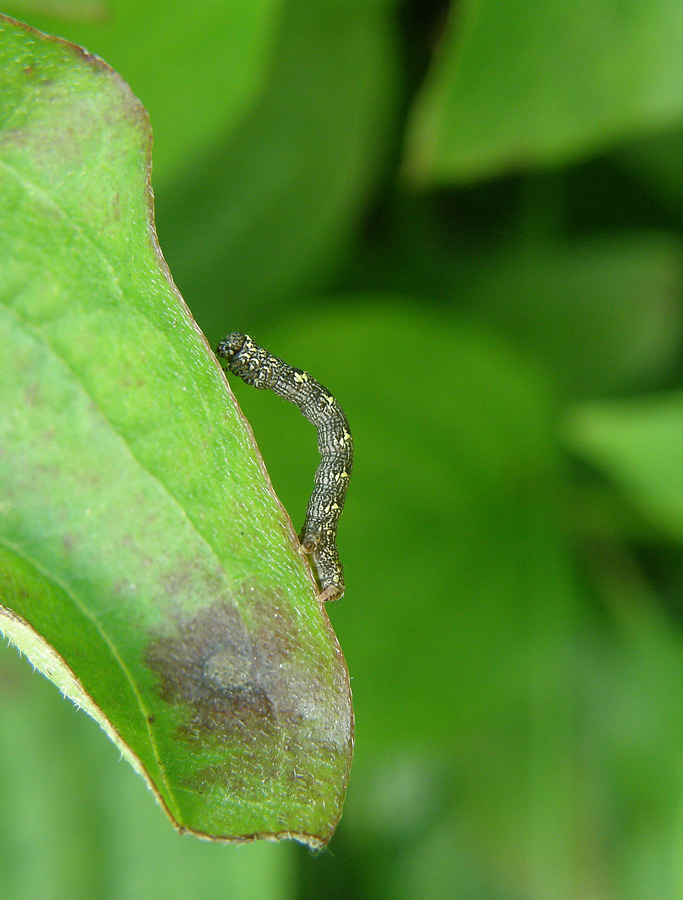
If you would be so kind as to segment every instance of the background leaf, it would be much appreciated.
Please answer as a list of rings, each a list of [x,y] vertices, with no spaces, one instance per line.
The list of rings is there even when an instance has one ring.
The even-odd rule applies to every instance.
[[[400,308],[396,299],[367,297],[344,313],[324,315],[304,329],[300,320],[277,332],[277,345],[288,359],[302,358],[349,399],[346,411],[355,426],[357,461],[339,543],[345,557],[355,560],[346,585],[356,610],[341,604],[332,612],[354,676],[354,694],[363,714],[357,718],[357,757],[354,771],[360,779],[390,781],[404,756],[436,761],[459,786],[460,827],[464,842],[495,842],[502,854],[518,861],[520,885],[542,884],[548,896],[564,896],[573,876],[562,849],[574,815],[569,760],[560,760],[542,777],[534,759],[544,746],[569,740],[572,698],[573,585],[547,495],[562,490],[547,433],[551,406],[545,387],[509,350],[478,330]],[[298,477],[280,448],[294,443],[297,423],[284,407],[278,417],[252,390],[237,393],[268,459],[276,488],[290,506],[299,505]],[[359,835],[372,834],[374,796],[361,814],[352,797],[347,814]],[[414,825],[401,808],[386,815],[408,854]],[[323,336],[334,332],[339,342],[334,361],[327,356]],[[435,809],[417,807],[411,813],[434,824]],[[409,379],[405,372],[405,348],[416,348]],[[525,773],[532,764],[541,782],[530,790]],[[543,685],[529,674],[543,671]],[[381,876],[371,892],[381,892]],[[543,801],[543,818],[534,806]],[[486,567],[495,552],[496,567]],[[360,839],[354,852],[364,853]]]
[[[676,393],[652,398],[580,406],[567,417],[566,432],[568,443],[572,449],[613,480],[626,498],[657,527],[679,541],[683,540],[683,471],[678,465],[683,444],[683,395]]]
[[[408,139],[407,168],[414,177],[436,183],[462,182],[535,166],[561,165],[595,152],[621,140],[680,121],[683,110],[683,77],[679,63],[683,32],[683,12],[678,4],[666,0],[650,3],[633,0],[616,5],[608,0],[580,0],[574,3],[504,0],[467,1],[452,16],[437,60],[417,99]]]
[[[678,301],[683,283],[682,257],[679,245],[664,233],[639,232],[619,234],[592,234],[580,240],[527,246],[522,240],[498,258],[494,267],[475,259],[469,267],[462,292],[482,321],[495,321],[508,330],[550,370],[559,385],[574,393],[592,395],[664,381],[677,363],[683,325]]]
[[[78,23],[87,22],[101,22],[106,19],[110,12],[107,0],[15,0],[13,7],[14,11],[22,16],[39,15],[45,15],[52,16],[59,20]]]
[[[195,298],[193,308],[207,332],[218,339],[225,329],[226,316],[245,308],[270,307],[314,289],[338,262],[366,208],[387,155],[386,136],[392,133],[397,104],[398,59],[395,16],[386,3],[337,3],[298,0],[287,4],[282,20],[277,51],[268,78],[247,117],[228,139],[207,153],[205,148],[170,189],[158,195],[160,235],[169,262],[182,290]]]

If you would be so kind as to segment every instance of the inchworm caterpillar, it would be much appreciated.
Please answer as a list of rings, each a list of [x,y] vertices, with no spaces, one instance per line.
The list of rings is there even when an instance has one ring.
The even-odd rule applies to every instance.
[[[290,366],[254,343],[248,335],[233,332],[218,344],[217,355],[227,361],[227,369],[247,383],[259,389],[269,389],[298,406],[304,416],[316,426],[321,460],[316,471],[314,489],[309,501],[300,540],[303,550],[311,556],[321,591],[320,598],[325,601],[339,599],[344,593],[343,569],[338,555],[336,539],[338,522],[343,508],[353,461],[353,444],[347,420],[339,404],[322,385],[305,372]]]

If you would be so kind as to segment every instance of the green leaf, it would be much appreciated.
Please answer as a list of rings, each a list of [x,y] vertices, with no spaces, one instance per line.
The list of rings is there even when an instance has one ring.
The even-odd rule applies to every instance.
[[[170,279],[153,232],[148,176],[150,133],[145,112],[116,73],[74,46],[41,35],[4,17],[0,19],[0,352],[4,361],[0,393],[0,628],[52,679],[100,722],[147,781],[178,827],[216,838],[295,837],[316,846],[327,841],[340,814],[351,754],[352,718],[345,664],[300,553],[292,525],[272,491],[248,428],[233,402],[221,370]]]
[[[681,875],[679,870],[681,826],[681,792],[678,780],[683,742],[683,722],[680,715],[683,678],[683,645],[679,624],[662,603],[662,595],[654,590],[628,556],[617,547],[599,544],[588,551],[604,609],[610,626],[597,629],[584,664],[586,720],[581,749],[582,756],[590,760],[589,776],[593,783],[603,785],[598,805],[603,805],[602,817],[605,823],[619,821],[617,840],[611,843],[621,851],[608,861],[614,870],[612,895],[637,900],[646,896],[657,882],[657,896],[675,899],[681,896]]]
[[[179,284],[197,298],[192,309],[207,332],[218,334],[227,310],[237,317],[256,307],[292,298],[298,303],[323,277],[344,252],[372,194],[394,132],[397,109],[399,65],[395,15],[384,3],[331,3],[327,0],[289,0],[285,8],[272,71],[249,115],[223,146],[205,151],[169,190],[157,193],[160,231],[165,251]]]
[[[677,540],[683,540],[683,394],[677,393],[640,399],[584,404],[575,408],[567,418],[564,434],[569,448],[584,458],[610,478],[626,497],[651,523]]]
[[[456,810],[469,860],[484,859],[506,882],[523,877],[519,897],[567,898],[574,874],[568,852],[577,813],[568,748],[575,739],[573,690],[576,590],[560,519],[563,485],[552,437],[554,409],[542,376],[500,340],[464,322],[437,315],[404,299],[361,295],[313,317],[293,318],[261,339],[279,355],[316,373],[341,402],[351,425],[357,450],[352,483],[338,534],[348,593],[330,612],[350,656],[358,721],[358,742],[345,825],[355,829],[357,853],[373,857],[368,820],[381,830],[382,840],[402,839],[400,859],[408,857],[427,824],[436,828],[441,805],[450,801],[455,781]],[[293,504],[301,502],[308,487],[283,450],[302,428],[285,404],[266,404],[262,395],[240,391],[279,494]],[[396,763],[408,755],[422,775],[432,766],[446,775],[438,783],[438,809],[400,804],[376,826],[384,807],[371,787],[381,778],[397,790]],[[375,864],[371,896],[386,888],[386,868]],[[357,812],[364,791],[368,819]]]
[[[473,181],[532,166],[553,166],[584,157],[644,131],[652,131],[679,121],[683,113],[683,70],[680,64],[680,49],[683,44],[683,9],[679,3],[635,0],[615,4],[612,0],[524,0],[466,0],[453,16],[416,104],[409,134],[406,166],[411,175],[420,180],[440,183]]]
[[[680,160],[683,153],[683,131],[680,127],[639,141],[623,149],[617,156],[617,160],[629,174],[633,175],[640,180],[647,190],[651,191],[663,208],[679,218],[683,210],[683,171],[680,164]]]
[[[193,3],[160,3],[155,0],[107,0],[90,9],[96,14],[93,21],[76,21],[75,16],[86,4],[73,5],[73,0],[61,5],[71,13],[66,22],[58,8],[51,17],[31,10],[30,24],[48,33],[54,33],[83,46],[102,57],[122,75],[149,112],[154,133],[154,166],[155,188],[161,188],[195,160],[199,150],[219,143],[237,123],[255,97],[270,61],[282,0],[219,0],[197,0]],[[3,5],[3,12],[22,18],[28,15],[25,3]]]
[[[109,6],[109,0],[14,0],[6,6],[6,10],[11,6],[13,13],[20,14],[23,19],[27,16],[38,15],[51,16],[69,22],[96,22],[103,23],[111,13]]]
[[[458,292],[483,322],[498,324],[545,363],[561,388],[568,392],[588,394],[602,393],[649,384],[670,376],[677,368],[683,321],[679,298],[683,282],[683,259],[677,242],[664,232],[643,232],[591,235],[580,240],[527,246],[515,244],[503,252],[476,256],[469,266]]]

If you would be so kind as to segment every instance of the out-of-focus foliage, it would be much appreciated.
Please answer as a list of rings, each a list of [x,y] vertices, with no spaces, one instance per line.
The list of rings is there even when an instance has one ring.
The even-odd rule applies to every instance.
[[[683,44],[683,7],[669,0],[614,2],[610,0],[524,0],[463,0],[451,10],[449,26],[442,38],[438,56],[417,97],[409,140],[408,167],[430,182],[465,182],[535,165],[559,164],[590,154],[592,149],[678,122],[683,114],[683,70],[680,65],[680,51]]]
[[[150,108],[161,177],[156,185],[158,229],[163,250],[185,298],[211,341],[234,329],[247,330],[272,351],[314,373],[342,401],[354,431],[357,461],[339,536],[348,585],[346,597],[329,611],[352,673],[356,716],[356,754],[344,815],[328,853],[313,857],[292,847],[220,848],[177,839],[102,738],[7,651],[0,670],[0,762],[2,766],[0,867],[7,896],[206,897],[242,884],[244,896],[538,900],[683,899],[681,786],[683,678],[682,422],[683,238],[683,29],[679,4],[665,0],[561,4],[523,0],[476,3],[284,0],[257,39],[232,23],[184,11],[156,32],[151,4],[109,0],[107,16],[144,19],[146,40],[121,26],[122,55],[108,57]],[[316,461],[314,432],[289,406],[238,383],[233,388],[254,429],[277,491],[297,524],[302,518]],[[33,24],[84,41],[78,22],[23,13]],[[88,24],[88,49],[107,54],[107,20]],[[195,42],[196,67],[178,68],[173,48]],[[175,70],[194,103],[173,104]],[[213,125],[200,122],[208,96]]]

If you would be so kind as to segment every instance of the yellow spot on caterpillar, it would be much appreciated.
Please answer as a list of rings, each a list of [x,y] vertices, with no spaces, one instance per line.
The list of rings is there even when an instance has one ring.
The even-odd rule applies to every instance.
[[[294,372],[294,380],[299,384],[307,382],[310,378],[306,372]]]

